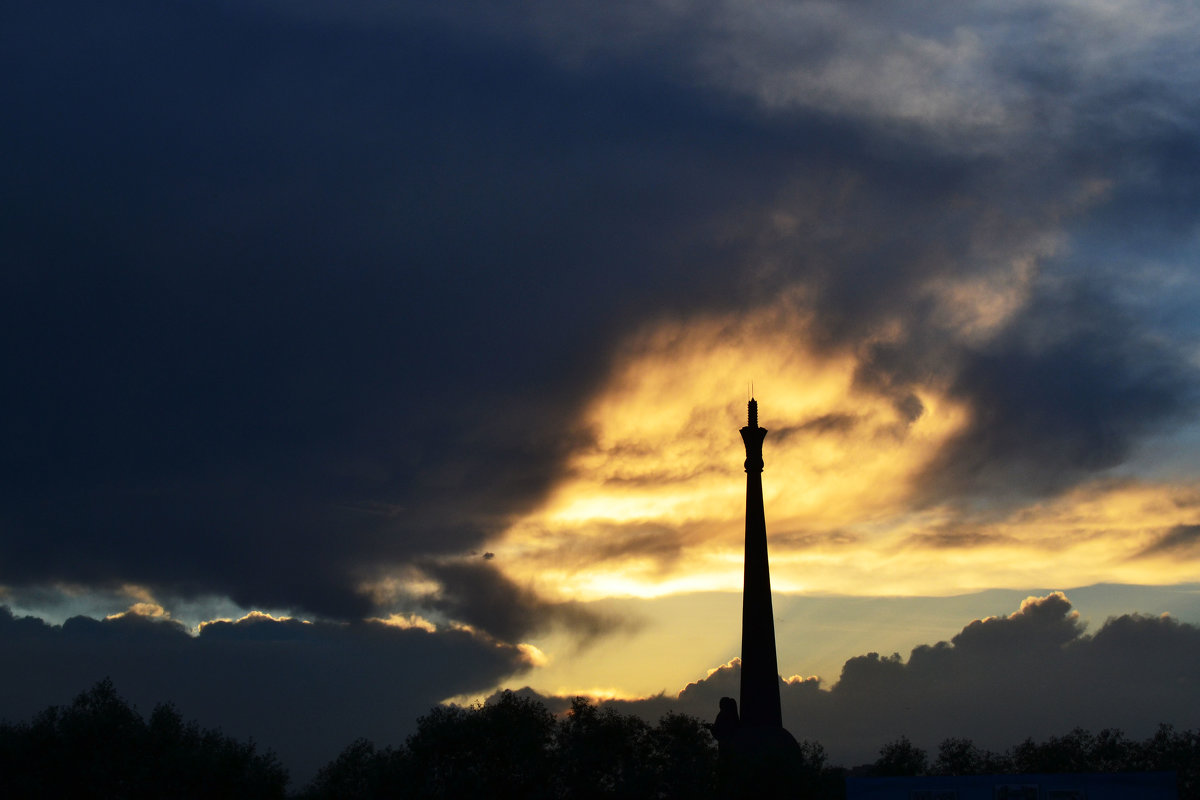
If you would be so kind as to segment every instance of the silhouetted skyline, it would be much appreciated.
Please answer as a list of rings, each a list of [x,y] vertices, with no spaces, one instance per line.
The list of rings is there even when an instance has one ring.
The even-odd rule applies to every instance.
[[[1051,642],[1036,669],[1111,678],[1103,708],[1132,733],[1194,703],[1191,683],[1157,684],[1196,663],[1192,626],[1200,621],[1200,453],[1196,241],[1200,145],[1195,62],[1200,10],[1164,5],[942,3],[898,14],[886,4],[789,2],[622,5],[540,0],[520,5],[247,0],[198,4],[48,0],[0,12],[0,171],[0,365],[0,606],[8,682],[0,681],[0,717],[17,718],[66,701],[107,674],[137,704],[177,697],[182,714],[266,744],[293,763],[322,763],[357,730],[382,745],[401,740],[430,705],[524,686],[553,699],[580,693],[671,705],[724,681],[741,649],[743,384],[770,402],[770,476],[764,485],[778,670],[807,679],[781,686],[783,713],[853,721],[877,694],[916,685],[939,708],[938,659],[970,660],[972,681],[995,677],[953,638],[994,655],[1004,647],[969,630]],[[1005,708],[977,707],[1012,728],[1035,700],[1086,714],[1068,681],[1055,694],[1010,692]],[[848,723],[826,722],[825,746],[845,755],[876,747]],[[941,735],[897,700],[881,704],[894,733]],[[1063,591],[1084,632],[1053,616]],[[305,718],[282,712],[299,696],[314,704]],[[724,688],[694,713],[710,720]]]

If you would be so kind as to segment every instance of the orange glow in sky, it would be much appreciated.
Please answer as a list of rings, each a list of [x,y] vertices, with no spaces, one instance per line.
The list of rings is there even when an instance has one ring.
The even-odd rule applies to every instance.
[[[1103,478],[1054,499],[983,511],[918,502],[914,480],[944,444],[967,424],[969,412],[934,384],[922,388],[916,410],[856,384],[854,352],[818,352],[809,346],[804,317],[784,304],[755,318],[664,323],[630,339],[607,385],[586,413],[592,442],[575,453],[560,484],[539,509],[512,524],[489,548],[507,575],[552,597],[587,601],[611,597],[659,597],[695,591],[740,591],[744,501],[743,447],[737,431],[745,422],[745,388],[752,378],[767,436],[764,492],[775,592],[868,595],[946,594],[996,586],[1081,585],[1098,582],[1170,583],[1194,579],[1195,567],[1188,559],[1155,557],[1142,552],[1172,526],[1191,522],[1200,498],[1200,487]]]

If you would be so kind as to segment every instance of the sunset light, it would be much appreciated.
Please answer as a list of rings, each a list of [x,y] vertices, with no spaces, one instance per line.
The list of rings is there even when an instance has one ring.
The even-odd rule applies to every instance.
[[[947,738],[1001,751],[1029,738],[1119,728],[1138,742],[1171,724],[1184,736],[1200,719],[1200,223],[1200,5],[1162,0],[890,3],[758,0],[441,4],[321,0],[135,4],[45,0],[8,5],[1,25],[0,178],[0,366],[0,721],[12,733],[52,708],[178,708],[179,725],[222,730],[279,758],[271,780],[297,798],[337,771],[409,756],[409,738],[443,724],[525,713],[554,733],[592,697],[597,720],[673,720],[704,753],[744,720],[729,708],[749,674],[751,718],[821,747],[831,767],[868,767],[901,738],[932,756]]]

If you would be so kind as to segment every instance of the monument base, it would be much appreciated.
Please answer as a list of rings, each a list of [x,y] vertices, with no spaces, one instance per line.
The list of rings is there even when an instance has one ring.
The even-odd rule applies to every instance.
[[[802,796],[805,784],[803,753],[799,745],[791,733],[781,727],[761,727],[741,726],[729,740],[722,744],[719,759],[719,797],[730,800],[745,798],[794,799]]]

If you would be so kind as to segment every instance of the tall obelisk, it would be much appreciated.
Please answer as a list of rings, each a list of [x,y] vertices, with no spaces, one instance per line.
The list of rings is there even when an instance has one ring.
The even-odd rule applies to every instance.
[[[740,716],[742,726],[760,728],[782,728],[778,665],[776,652],[762,487],[763,456],[762,449],[767,430],[758,426],[758,404],[752,397],[748,404],[748,424],[740,430],[746,449],[745,468],[747,479],[741,661]]]

